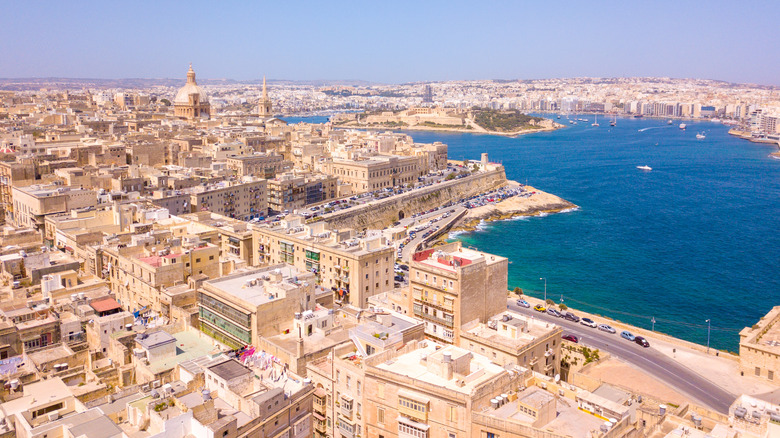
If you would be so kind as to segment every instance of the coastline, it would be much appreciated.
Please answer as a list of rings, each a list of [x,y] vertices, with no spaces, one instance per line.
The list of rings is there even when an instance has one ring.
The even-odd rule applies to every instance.
[[[468,232],[475,231],[480,224],[497,221],[507,220],[518,217],[539,216],[545,214],[550,214],[579,208],[577,205],[552,194],[539,190],[531,186],[524,186],[528,191],[533,193],[529,198],[516,196],[494,204],[490,204],[472,209],[452,227],[451,232]],[[507,186],[516,187],[522,185],[517,182],[509,180]]]
[[[402,127],[378,126],[365,125],[365,126],[346,125],[337,125],[333,128],[340,129],[361,129],[370,130],[374,129],[378,130],[401,131],[418,131],[441,132],[468,133],[476,134],[493,135],[508,137],[515,137],[527,134],[543,132],[550,132],[565,127],[564,125],[556,124],[557,126],[534,129],[529,130],[527,129],[518,131],[508,132],[491,131],[475,129],[443,128],[424,126],[417,126],[415,125]]]

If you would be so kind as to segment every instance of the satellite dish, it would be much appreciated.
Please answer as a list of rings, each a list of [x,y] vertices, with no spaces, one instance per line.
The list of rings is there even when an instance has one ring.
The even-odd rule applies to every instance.
[[[556,374],[554,378],[554,380],[557,384],[560,380],[560,374]]]

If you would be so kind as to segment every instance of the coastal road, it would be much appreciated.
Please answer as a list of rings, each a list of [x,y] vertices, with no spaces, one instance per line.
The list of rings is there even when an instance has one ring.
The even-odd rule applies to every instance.
[[[687,395],[697,402],[723,414],[728,414],[729,407],[738,396],[725,390],[689,368],[674,361],[667,356],[653,348],[652,339],[648,339],[651,345],[648,349],[620,337],[619,333],[612,334],[584,326],[584,325],[518,306],[515,299],[510,299],[507,308],[518,313],[532,316],[538,319],[553,323],[563,327],[564,333],[576,335],[580,344],[606,352],[631,364],[642,370],[678,391]]]
[[[425,232],[434,227],[439,226],[441,230],[453,222],[459,219],[461,214],[467,209],[460,205],[450,207],[442,208],[435,212],[423,215],[417,218],[412,219],[412,222],[405,224],[402,221],[402,225],[409,225],[415,222],[423,223],[434,217],[440,217],[446,213],[454,210],[450,217],[446,218],[440,218],[440,220],[427,229],[417,233],[417,236],[404,246],[401,259],[406,263],[409,263],[412,255],[417,247],[426,240],[432,238],[432,235],[424,239],[422,236]]]

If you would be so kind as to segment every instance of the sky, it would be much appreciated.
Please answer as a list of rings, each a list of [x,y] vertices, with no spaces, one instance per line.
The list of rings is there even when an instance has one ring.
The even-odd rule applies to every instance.
[[[36,1],[0,0],[0,77],[139,78],[184,78],[190,61],[200,78],[248,80],[261,78],[295,80],[363,80],[381,83],[454,80],[645,76],[712,79],[780,86],[780,1],[556,1],[362,1],[358,2],[314,1],[237,2],[229,1]]]

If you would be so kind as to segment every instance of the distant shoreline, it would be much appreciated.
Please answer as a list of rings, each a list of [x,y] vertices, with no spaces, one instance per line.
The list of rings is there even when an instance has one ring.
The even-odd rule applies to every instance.
[[[404,127],[374,126],[369,125],[363,126],[335,125],[334,128],[339,129],[355,129],[401,131],[418,131],[441,132],[469,133],[474,134],[494,135],[508,137],[516,137],[522,135],[541,132],[548,132],[563,128],[566,126],[558,124],[558,126],[549,127],[534,129],[526,129],[518,131],[508,132],[493,131],[472,129],[447,128],[443,128],[424,126],[408,126]]]

